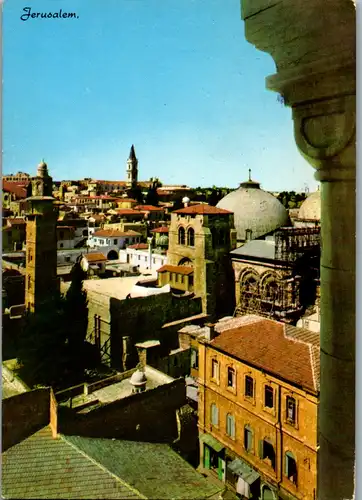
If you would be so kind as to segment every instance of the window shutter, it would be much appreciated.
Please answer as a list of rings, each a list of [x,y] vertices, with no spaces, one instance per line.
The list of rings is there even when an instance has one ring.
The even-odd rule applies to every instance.
[[[215,424],[218,425],[219,421],[218,408],[215,404]]]
[[[260,440],[259,443],[259,456],[262,460],[264,457],[264,444],[263,440]]]
[[[230,417],[232,418],[232,436],[235,440],[235,421],[234,417]]]
[[[286,453],[284,458],[285,460],[285,476],[288,477],[289,477],[289,467],[288,458],[288,454]]]
[[[210,469],[210,448],[209,450],[208,446],[204,445],[204,465],[206,469]]]

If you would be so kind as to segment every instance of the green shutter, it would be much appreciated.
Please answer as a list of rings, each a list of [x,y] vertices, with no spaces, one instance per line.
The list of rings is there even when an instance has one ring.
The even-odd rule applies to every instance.
[[[223,461],[219,456],[218,458],[218,478],[221,482],[223,479]]]
[[[205,469],[210,469],[210,448],[206,445],[204,445],[204,465]]]
[[[263,459],[264,457],[264,447],[263,440],[260,440],[259,443],[259,457]]]

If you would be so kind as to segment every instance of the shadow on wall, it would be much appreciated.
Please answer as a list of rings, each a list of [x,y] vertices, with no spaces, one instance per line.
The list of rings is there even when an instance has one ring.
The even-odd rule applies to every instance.
[[[172,382],[141,393],[136,393],[124,398],[97,408],[86,414],[78,414],[66,407],[58,407],[58,419],[59,433],[91,437],[124,439],[151,442],[159,442],[172,443],[178,436],[178,430],[176,414],[177,410],[186,404],[186,388],[184,379],[178,379]]]
[[[5,451],[12,446],[49,424],[50,418],[50,400],[51,388],[43,388],[31,391],[2,400],[2,450]]]
[[[178,338],[177,334],[171,336],[167,330],[162,328],[164,324],[201,313],[202,309],[201,299],[197,298],[174,297],[172,294],[161,294],[142,298],[130,299],[121,301],[112,298],[110,299],[111,337],[111,363],[113,368],[122,370],[123,337],[130,337],[133,345],[138,342],[142,342],[150,339],[159,340],[161,344],[160,356],[167,356],[170,350],[178,348]]]

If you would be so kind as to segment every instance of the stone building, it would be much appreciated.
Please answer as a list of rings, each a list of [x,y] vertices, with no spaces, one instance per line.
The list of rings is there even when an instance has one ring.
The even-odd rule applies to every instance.
[[[301,227],[297,228],[285,227],[278,230],[264,239],[250,241],[230,253],[235,276],[235,286],[236,314],[257,314],[277,319],[286,322],[295,324],[306,309],[314,306],[316,299],[316,291],[319,283],[320,235],[320,227]]]
[[[294,223],[295,227],[315,227],[320,226],[321,218],[321,194],[320,190],[319,190],[307,196],[307,198],[302,204],[298,212],[298,215]]]
[[[317,435],[317,422],[319,395],[319,334],[256,316],[245,316],[232,320],[219,322],[209,336],[209,340],[199,340],[198,378],[199,384],[199,412],[200,466],[208,473],[218,478],[245,498],[259,498],[263,500],[292,499],[315,500],[316,494],[318,440]]]
[[[43,161],[38,165],[37,176],[31,179],[31,196],[27,199],[30,209],[26,217],[27,222],[26,233],[26,267],[25,290],[25,303],[28,310],[34,311],[40,303],[48,298],[52,291],[56,291],[58,287],[57,274],[57,237],[56,233],[57,217],[57,211],[52,194],[52,179],[49,175],[46,163]]]
[[[232,272],[228,254],[236,245],[236,232],[234,228],[233,214],[227,210],[210,206],[206,204],[189,206],[171,213],[171,224],[169,230],[169,246],[167,256],[167,264],[159,272],[159,281],[163,285],[169,282],[173,289],[191,291],[197,296],[202,297],[203,313],[219,316],[231,312],[233,308],[233,291],[229,283],[233,283]]]

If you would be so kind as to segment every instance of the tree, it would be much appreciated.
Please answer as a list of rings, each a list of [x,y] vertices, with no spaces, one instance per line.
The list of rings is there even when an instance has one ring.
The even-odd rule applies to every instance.
[[[146,205],[149,205],[158,206],[159,200],[159,196],[157,192],[157,187],[153,186],[150,186],[146,195],[145,202]]]
[[[64,299],[60,294],[56,294],[38,306],[35,313],[29,312],[25,315],[24,325],[21,332],[19,340],[18,361],[20,362],[22,375],[29,385],[50,385],[58,387],[61,383],[67,372],[68,359],[67,352],[67,339],[65,321]]]
[[[88,325],[88,305],[87,294],[83,287],[83,282],[86,277],[86,272],[82,269],[79,258],[71,270],[71,284],[66,294],[65,301],[65,315],[67,322],[67,335],[69,354],[70,366],[71,372],[75,375],[82,375],[85,367],[84,351]]]

